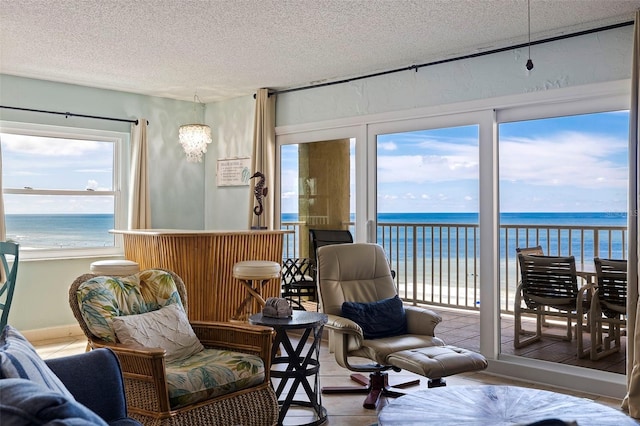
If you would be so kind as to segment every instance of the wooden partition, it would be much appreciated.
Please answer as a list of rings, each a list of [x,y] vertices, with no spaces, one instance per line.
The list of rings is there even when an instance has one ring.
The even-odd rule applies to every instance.
[[[246,288],[232,276],[233,265],[237,262],[247,260],[266,260],[282,263],[283,236],[287,231],[252,230],[248,231],[194,231],[172,230],[136,230],[126,231],[114,230],[113,233],[123,234],[125,257],[139,263],[141,269],[156,268],[168,269],[179,275],[186,285],[188,300],[188,315],[190,320],[217,321],[229,321],[239,305],[246,296]],[[272,279],[263,289],[263,298],[280,296],[280,279]],[[258,312],[260,308],[255,304],[252,312]]]

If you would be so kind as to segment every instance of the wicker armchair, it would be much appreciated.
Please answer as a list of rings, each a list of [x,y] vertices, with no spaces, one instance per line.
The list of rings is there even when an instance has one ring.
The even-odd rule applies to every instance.
[[[85,282],[98,276],[86,273],[75,280],[69,289],[69,303],[75,317],[89,341],[89,347],[94,349],[104,347],[112,349],[119,359],[123,373],[129,415],[147,425],[186,425],[199,424],[232,425],[276,425],[278,417],[278,403],[270,382],[271,351],[273,332],[271,328],[238,323],[190,322],[191,326],[204,348],[214,348],[258,355],[264,363],[264,380],[258,385],[228,393],[179,408],[173,408],[170,403],[166,368],[165,350],[161,348],[150,348],[109,342],[95,336],[90,330],[82,314],[79,304],[78,289]],[[185,286],[181,278],[171,271],[165,271],[170,273],[175,282],[181,303],[187,312],[187,296]]]

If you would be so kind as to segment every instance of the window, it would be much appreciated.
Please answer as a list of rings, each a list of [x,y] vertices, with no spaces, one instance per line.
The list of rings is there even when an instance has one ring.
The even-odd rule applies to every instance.
[[[125,210],[123,205],[120,170],[122,147],[128,139],[128,134],[114,132],[36,125],[12,124],[1,123],[0,136],[2,155],[2,178],[7,239],[19,243],[23,254],[29,257],[47,257],[91,255],[101,255],[119,252],[118,241],[108,230],[125,226]]]

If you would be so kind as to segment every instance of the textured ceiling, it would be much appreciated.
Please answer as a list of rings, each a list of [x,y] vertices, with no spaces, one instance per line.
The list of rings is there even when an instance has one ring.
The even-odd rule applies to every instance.
[[[192,101],[196,92],[201,101],[208,102],[251,94],[258,88],[285,89],[372,73],[527,42],[527,0],[21,0],[0,0],[0,73]],[[531,0],[531,22],[532,40],[632,20],[634,11],[640,8],[640,0]]]

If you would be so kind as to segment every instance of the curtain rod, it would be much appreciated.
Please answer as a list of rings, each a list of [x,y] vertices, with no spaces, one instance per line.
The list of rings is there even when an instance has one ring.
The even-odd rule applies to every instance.
[[[138,125],[139,120],[123,119],[110,117],[89,115],[72,113],[68,112],[61,112],[45,110],[41,110],[26,108],[8,106],[0,105],[0,108],[4,108],[14,110],[33,112],[52,114],[59,115],[64,115],[66,118],[71,117],[76,117],[96,119],[112,121],[133,123]],[[147,119],[147,125],[149,122]]]
[[[408,66],[346,79],[295,88],[269,92],[269,96],[323,87],[345,83],[404,71],[413,70],[417,72],[419,68],[442,64],[455,61],[479,57],[525,47],[535,45],[571,38],[589,34],[634,25],[634,20],[619,23],[563,35],[548,38],[539,40],[491,50],[456,57],[432,62]],[[252,97],[256,98],[255,93]]]

